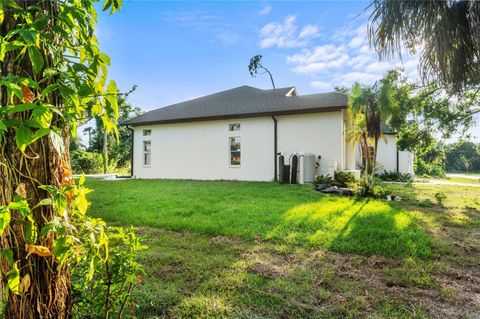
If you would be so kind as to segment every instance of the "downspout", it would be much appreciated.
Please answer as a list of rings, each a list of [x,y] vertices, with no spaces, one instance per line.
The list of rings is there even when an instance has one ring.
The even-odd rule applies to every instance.
[[[275,182],[278,181],[278,177],[277,156],[277,119],[272,114],[272,119],[274,123],[274,180]]]
[[[396,147],[396,172],[399,173],[399,153],[398,144]]]
[[[131,170],[130,177],[133,177],[134,158],[134,131],[130,126],[126,125],[126,128],[130,130],[131,132],[131,164],[130,166]]]

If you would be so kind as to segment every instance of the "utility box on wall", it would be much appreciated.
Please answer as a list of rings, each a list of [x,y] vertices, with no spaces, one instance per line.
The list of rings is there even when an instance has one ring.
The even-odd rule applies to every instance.
[[[309,183],[313,183],[315,179],[316,173],[316,156],[310,153],[306,153],[300,157],[301,161],[299,162],[303,163],[300,166],[301,171],[300,176],[300,181],[298,181],[302,184]]]

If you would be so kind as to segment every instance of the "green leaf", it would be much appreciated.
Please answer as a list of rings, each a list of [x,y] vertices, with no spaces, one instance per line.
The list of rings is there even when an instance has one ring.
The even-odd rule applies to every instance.
[[[43,97],[44,97],[58,88],[58,84],[56,83],[52,84],[51,84],[46,87],[46,88],[42,90],[41,95]]]
[[[9,248],[3,248],[5,249],[0,249],[0,256],[6,259],[9,265],[13,265],[14,261],[13,256],[13,251]]]
[[[51,130],[49,129],[51,128],[41,128],[34,132],[32,143],[33,142],[49,134]]]
[[[1,1],[0,4],[0,24],[2,24],[4,19],[4,14],[3,5]]]
[[[15,140],[18,148],[23,152],[24,152],[27,146],[32,143],[33,139],[33,133],[31,129],[26,126],[22,126],[16,131]]]
[[[40,127],[45,128],[49,128],[53,117],[53,115],[49,108],[45,105],[40,105],[33,110],[32,115],[35,120],[40,124]]]
[[[23,93],[21,87],[15,83],[14,83],[7,81],[3,83],[7,89],[7,91],[10,96],[11,103],[13,103],[13,95],[15,95],[19,100],[23,99]]]
[[[2,136],[4,132],[7,132],[8,128],[5,122],[0,120],[0,137]]]
[[[40,206],[49,206],[53,204],[53,202],[51,198],[44,198],[46,199],[42,199],[34,208],[36,208]]]
[[[32,216],[28,215],[30,216],[27,216],[25,228],[24,230],[26,242],[30,244],[34,244],[36,242],[38,234],[37,228],[34,220]]]
[[[8,113],[15,113],[28,111],[34,109],[37,105],[33,103],[26,103],[22,104],[17,104],[12,107],[9,107]]]
[[[13,201],[8,204],[8,206],[9,210],[13,210],[18,212],[24,218],[31,214],[31,210],[30,210],[28,202],[25,200],[16,200],[18,201]]]
[[[30,46],[28,49],[28,53],[34,70],[37,75],[41,71],[44,65],[44,62],[43,57],[41,53],[38,48],[34,46]]]
[[[79,180],[79,185],[83,185],[85,182],[85,176],[86,175],[82,174]]]
[[[17,261],[13,264],[13,268],[7,274],[7,286],[11,292],[15,294],[19,294],[20,274],[18,267],[18,265],[19,261]]]
[[[67,257],[66,256],[70,249],[70,247],[69,242],[68,244],[66,238],[67,237],[63,236],[56,239],[54,243],[53,253],[57,259],[58,258],[59,260],[63,260]]]
[[[11,215],[9,210],[8,207],[4,206],[0,206],[0,235],[2,235],[6,228],[9,224],[11,219]]]
[[[36,33],[35,31],[22,29],[19,32],[20,35],[27,45],[36,45]]]

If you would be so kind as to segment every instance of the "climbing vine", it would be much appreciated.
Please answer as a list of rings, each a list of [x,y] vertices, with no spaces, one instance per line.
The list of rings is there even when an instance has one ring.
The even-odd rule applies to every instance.
[[[0,312],[7,318],[67,318],[72,316],[71,267],[81,267],[86,281],[98,275],[98,268],[107,266],[110,259],[109,233],[118,237],[118,232],[108,228],[103,221],[88,217],[86,213],[89,205],[83,177],[76,184],[71,172],[68,149],[70,136],[75,134],[77,125],[89,117],[100,117],[107,130],[118,134],[115,124],[118,117],[117,84],[108,78],[107,68],[110,63],[109,57],[100,51],[94,31],[97,18],[93,0],[0,0],[0,233]],[[132,232],[122,237],[132,253],[143,249]],[[121,7],[121,0],[105,0],[103,9],[113,13]],[[106,318],[113,305],[107,303],[104,308]],[[134,273],[139,272],[139,267],[131,267]]]

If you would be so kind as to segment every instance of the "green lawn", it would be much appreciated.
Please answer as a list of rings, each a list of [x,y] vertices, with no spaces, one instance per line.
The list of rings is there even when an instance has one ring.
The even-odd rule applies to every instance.
[[[152,180],[104,181],[88,179],[86,184],[95,191],[88,196],[92,202],[90,213],[117,224],[133,224],[150,248],[140,254],[140,259],[146,270],[142,283],[132,294],[136,303],[135,315],[139,318],[457,318],[476,318],[480,310],[478,299],[480,244],[480,188],[439,185],[388,185],[391,191],[404,197],[401,202],[371,201],[321,195],[307,186],[266,183],[171,181]],[[436,203],[435,196],[439,191],[447,195],[441,206]]]
[[[375,254],[387,256],[427,256],[431,254],[429,236],[418,225],[412,213],[380,201],[333,197],[314,192],[310,186],[296,185],[287,186],[269,183],[217,182],[151,180],[129,180],[112,183],[105,181],[89,181],[88,185],[96,191],[91,195],[92,203],[92,211],[108,221],[139,226],[161,227],[177,231],[190,231],[214,235],[234,236],[249,239],[257,238],[327,248],[335,251],[364,254]]]

